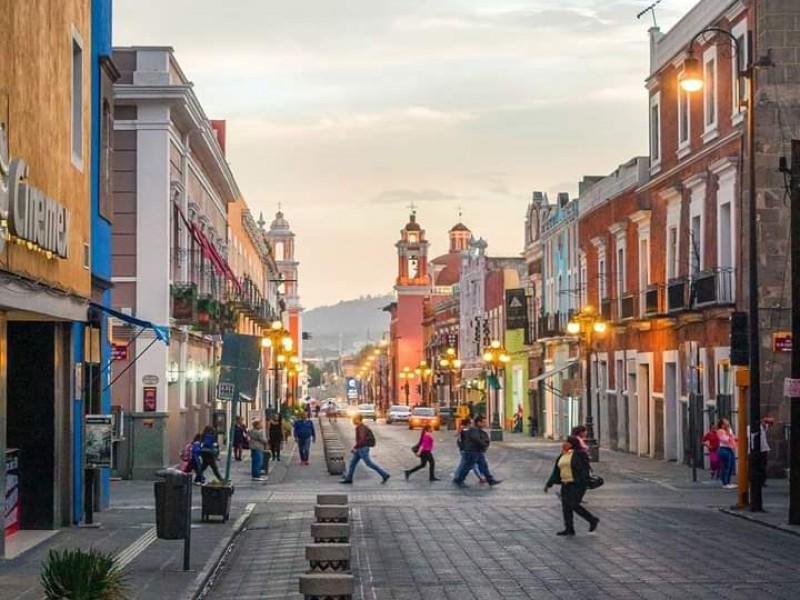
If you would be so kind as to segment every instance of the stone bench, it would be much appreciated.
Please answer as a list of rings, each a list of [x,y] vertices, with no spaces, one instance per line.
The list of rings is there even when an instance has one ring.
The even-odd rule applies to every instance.
[[[351,548],[350,543],[320,543],[316,544],[307,545],[305,554],[310,566],[311,572],[345,572],[350,570]]]
[[[312,537],[316,543],[348,543],[350,536],[350,527],[349,523],[313,523],[311,526],[311,533]]]
[[[345,505],[315,505],[315,517],[318,523],[347,523],[349,520],[349,508]]]
[[[352,574],[332,573],[308,573],[300,575],[299,582],[299,590],[306,600],[351,600],[354,589],[354,578]]]
[[[345,493],[322,493],[317,495],[317,505],[341,505],[343,506],[348,504],[348,495]]]

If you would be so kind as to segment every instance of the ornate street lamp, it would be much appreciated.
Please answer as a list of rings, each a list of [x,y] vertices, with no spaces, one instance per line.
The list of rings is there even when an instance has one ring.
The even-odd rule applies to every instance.
[[[273,401],[275,410],[280,410],[280,371],[283,367],[287,359],[286,353],[292,352],[293,346],[293,340],[289,332],[283,327],[283,321],[276,320],[271,323],[269,328],[262,338],[262,348],[271,349],[273,358],[274,382]]]
[[[688,44],[687,57],[684,61],[681,85],[684,91],[691,93],[701,90],[704,85],[704,78],[699,59],[695,55],[695,45],[707,33],[719,34],[729,38],[735,51],[738,69],[736,74],[746,85],[746,100],[740,99],[741,104],[747,106],[747,118],[742,147],[746,147],[749,191],[748,240],[748,297],[750,385],[749,390],[749,426],[751,432],[749,465],[750,485],[750,510],[756,512],[763,511],[762,498],[763,466],[759,459],[761,443],[760,411],[761,395],[758,263],[758,246],[757,233],[758,229],[756,187],[755,146],[754,126],[755,122],[754,83],[755,68],[775,66],[770,57],[766,56],[755,59],[753,51],[752,32],[748,32],[747,44],[749,65],[741,65],[744,54],[738,38],[729,31],[716,27],[708,27],[697,33]]]
[[[451,347],[446,350],[445,356],[439,360],[439,365],[443,371],[447,371],[448,375],[448,398],[449,408],[453,407],[454,374],[461,369],[461,361],[459,360],[455,349]]]
[[[487,399],[492,400],[492,419],[490,431],[490,439],[493,441],[502,441],[503,437],[503,432],[500,425],[499,412],[499,392],[500,382],[498,374],[511,359],[503,347],[500,341],[496,340],[492,340],[490,344],[484,351],[482,357],[490,371],[495,383],[494,386],[491,385],[491,381],[487,379],[489,389],[487,393]],[[492,394],[492,387],[494,387],[494,394]]]
[[[426,360],[421,360],[418,366],[414,371],[416,375],[420,377],[420,391],[421,403],[424,407],[428,405],[427,398],[427,394],[426,381],[430,380],[432,370],[430,369]]]
[[[595,334],[603,335],[608,327],[605,322],[592,306],[586,306],[567,324],[567,332],[571,335],[578,337],[579,341],[585,348],[586,364],[585,378],[586,386],[586,408],[585,412],[586,418],[587,438],[586,442],[589,447],[591,461],[599,461],[599,446],[594,434],[594,429],[591,393],[592,388],[591,377],[591,355],[593,347],[593,338]]]
[[[398,375],[403,382],[402,386],[404,391],[405,397],[405,402],[406,406],[409,406],[410,381],[415,377],[415,373],[408,367],[404,367]]]

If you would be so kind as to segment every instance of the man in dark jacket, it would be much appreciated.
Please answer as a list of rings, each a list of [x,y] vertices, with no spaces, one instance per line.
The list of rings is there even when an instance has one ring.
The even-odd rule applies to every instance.
[[[347,472],[340,483],[345,484],[352,484],[355,470],[359,462],[363,461],[365,465],[377,472],[382,478],[382,483],[386,483],[391,475],[370,459],[370,450],[375,444],[375,438],[373,433],[367,426],[363,424],[363,417],[359,414],[353,417],[352,421],[355,426],[355,444],[351,452],[352,455]]]
[[[556,535],[563,536],[574,536],[574,514],[578,514],[590,524],[589,532],[594,532],[600,520],[581,505],[582,500],[586,490],[591,471],[588,454],[584,451],[580,438],[571,435],[562,447],[562,452],[556,460],[552,473],[545,486],[544,490],[546,494],[552,486],[557,484],[561,484],[561,496],[562,510],[565,529]]]
[[[466,487],[464,481],[467,475],[473,468],[476,464],[486,479],[490,486],[499,484],[500,480],[495,479],[489,470],[488,464],[486,460],[485,453],[491,443],[488,434],[484,431],[485,419],[483,416],[477,416],[474,421],[474,426],[465,431],[463,442],[464,461],[454,479],[454,483],[460,487]]]
[[[301,464],[305,465],[309,465],[309,456],[311,443],[315,441],[315,430],[312,422],[304,411],[299,419],[295,422],[293,427],[294,437],[297,443],[299,451]]]

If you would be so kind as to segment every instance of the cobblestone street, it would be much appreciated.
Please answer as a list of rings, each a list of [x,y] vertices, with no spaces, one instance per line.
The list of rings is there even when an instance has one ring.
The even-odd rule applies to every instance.
[[[311,466],[300,466],[295,457],[284,479],[268,486],[266,499],[258,505],[207,597],[216,599],[297,598],[297,577],[307,566],[302,552],[309,541],[315,495],[322,490],[350,493],[354,569],[358,599],[474,598],[795,598],[800,587],[800,537],[734,518],[718,511],[734,502],[734,493],[705,480],[693,485],[689,469],[605,452],[606,460],[596,469],[608,482],[602,489],[591,493],[586,504],[602,519],[598,531],[590,536],[579,519],[577,536],[571,540],[554,536],[561,527],[560,505],[555,494],[544,495],[542,488],[556,452],[556,445],[513,440],[491,447],[489,461],[503,485],[491,489],[472,481],[469,489],[457,490],[448,480],[457,460],[452,431],[437,432],[437,465],[442,481],[430,483],[421,471],[406,482],[402,472],[416,463],[408,449],[419,435],[401,426],[372,425],[378,440],[373,458],[394,475],[385,486],[374,472],[359,467],[352,487],[345,487],[324,472],[320,446],[314,446]],[[342,420],[338,426],[345,441],[351,440],[351,429]]]

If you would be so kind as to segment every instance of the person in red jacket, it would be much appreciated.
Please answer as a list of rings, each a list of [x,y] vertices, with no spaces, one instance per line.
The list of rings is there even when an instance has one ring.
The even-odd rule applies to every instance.
[[[703,446],[707,448],[709,453],[710,467],[710,476],[713,478],[718,478],[720,463],[718,452],[719,446],[719,438],[717,434],[717,425],[712,423],[708,432],[704,436],[702,440]]]
[[[376,441],[373,432],[364,424],[362,415],[355,415],[352,420],[355,427],[355,444],[351,452],[352,455],[347,473],[340,483],[351,485],[355,470],[359,462],[363,460],[366,466],[376,471],[382,478],[382,483],[386,483],[391,475],[370,459],[370,449],[375,446]]]

